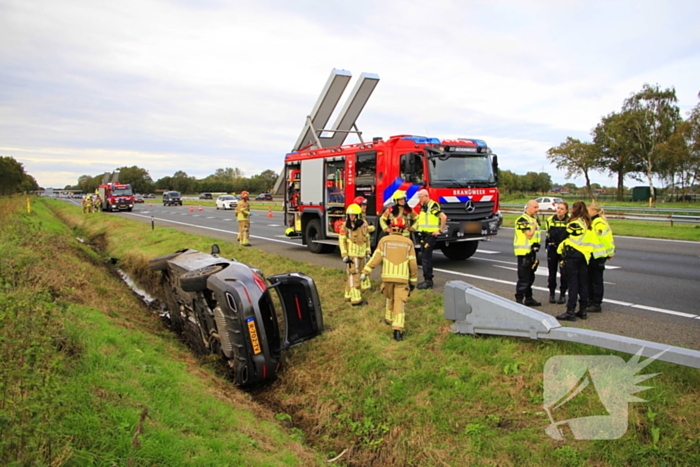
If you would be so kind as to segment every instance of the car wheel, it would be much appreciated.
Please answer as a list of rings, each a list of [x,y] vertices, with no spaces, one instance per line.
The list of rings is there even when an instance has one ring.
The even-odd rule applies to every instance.
[[[171,254],[159,257],[149,260],[149,268],[154,271],[160,271],[168,269],[168,261],[173,259],[180,255],[185,249]]]
[[[328,253],[334,250],[334,246],[315,242],[321,238],[321,224],[319,219],[314,219],[309,221],[305,230],[305,237],[306,243],[310,251],[315,254]]]
[[[185,273],[180,276],[180,285],[183,291],[188,292],[200,292],[206,290],[208,277],[224,269],[224,265],[216,264]]]

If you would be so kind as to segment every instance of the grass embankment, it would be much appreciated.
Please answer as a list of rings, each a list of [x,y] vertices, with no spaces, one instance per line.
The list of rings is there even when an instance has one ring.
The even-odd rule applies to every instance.
[[[65,466],[292,465],[317,464],[315,454],[299,443],[247,394],[232,390],[197,361],[132,294],[125,291],[123,283],[106,270],[105,257],[75,239],[88,233],[79,228],[72,230],[55,218],[44,203],[34,203],[32,214],[25,213],[25,199],[0,199],[0,333],[0,457],[2,466]],[[93,246],[104,246],[106,242],[120,243],[118,236],[99,234],[89,236]]]
[[[600,465],[700,465],[700,422],[697,418],[700,376],[699,371],[655,361],[643,373],[662,373],[648,382],[653,388],[638,394],[649,402],[630,404],[629,429],[621,439],[609,441],[554,441],[544,433],[549,421],[543,410],[543,368],[549,357],[561,355],[608,355],[608,351],[574,344],[495,337],[474,338],[449,334],[447,321],[442,318],[442,297],[430,291],[415,291],[407,306],[407,340],[394,343],[389,328],[381,322],[383,300],[376,291],[367,295],[371,305],[356,310],[342,300],[343,272],[298,262],[253,249],[243,249],[232,243],[220,243],[223,254],[257,266],[267,275],[291,271],[303,271],[315,278],[322,300],[327,333],[287,352],[288,368],[275,383],[254,393],[255,398],[276,409],[278,420],[292,422],[291,435],[299,435],[324,456],[329,458],[345,452],[335,465],[362,466],[554,465],[559,466]],[[60,216],[87,238],[104,238],[107,254],[122,259],[120,264],[147,285],[156,279],[146,268],[147,259],[187,247],[207,251],[211,240],[166,229],[151,232],[149,226],[106,215],[81,216],[77,208],[49,200]],[[573,403],[573,411],[561,414],[561,420],[601,408],[595,392],[580,395]],[[160,341],[162,331],[143,326],[134,319],[115,342],[133,350],[131,331],[142,333]],[[122,320],[120,308],[107,302],[100,305],[111,320]],[[156,436],[147,420],[140,436],[142,443]],[[163,347],[158,363],[174,352],[182,355],[182,348]],[[145,391],[144,401],[161,397],[157,391]],[[237,389],[230,387],[225,392],[231,397],[243,397]],[[181,383],[178,376],[172,376],[171,384]],[[200,420],[192,420],[191,425],[200,427]],[[137,421],[141,405],[133,414]]]

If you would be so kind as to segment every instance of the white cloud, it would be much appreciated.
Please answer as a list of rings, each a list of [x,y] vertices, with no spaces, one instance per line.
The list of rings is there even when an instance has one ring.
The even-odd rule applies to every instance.
[[[411,133],[443,137],[465,136],[485,139],[501,156],[501,168],[518,172],[549,170],[545,151],[570,136],[585,139],[601,117],[620,108],[624,99],[647,82],[676,87],[682,110],[696,106],[700,65],[700,30],[695,24],[700,12],[697,2],[644,0],[640,2],[558,1],[402,1],[319,2],[314,0],[249,2],[133,0],[123,2],[7,0],[0,5],[0,142],[2,154],[16,157],[41,184],[60,186],[77,182],[77,177],[124,165],[146,167],[156,179],[181,170],[201,178],[221,167],[240,167],[248,176],[267,169],[280,170],[283,155],[290,150],[331,69],[344,67],[357,76],[364,71],[376,73],[382,78],[358,123],[366,138]],[[552,170],[553,179],[563,181],[563,175]]]

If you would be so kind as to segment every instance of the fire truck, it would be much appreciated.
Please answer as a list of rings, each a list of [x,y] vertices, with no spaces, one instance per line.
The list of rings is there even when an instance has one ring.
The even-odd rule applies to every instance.
[[[437,246],[449,259],[462,260],[471,257],[478,247],[478,242],[496,235],[500,224],[497,157],[483,140],[468,138],[444,139],[412,135],[397,135],[387,139],[375,138],[370,142],[364,142],[354,123],[378,77],[364,74],[332,129],[315,129],[325,125],[340,96],[335,81],[340,77],[350,77],[344,70],[334,70],[293,151],[286,155],[284,168],[277,185],[284,183],[284,203],[286,236],[299,238],[314,253],[331,252],[337,244],[340,228],[346,216],[346,209],[358,195],[368,199],[366,218],[375,228],[372,240],[373,247],[383,233],[379,225],[379,218],[385,209],[393,204],[392,197],[399,189],[406,193],[409,206],[419,212],[418,191],[424,188],[429,191],[431,199],[440,203],[442,210],[447,216],[447,232],[440,235]],[[345,145],[341,144],[348,133],[358,133],[360,143]],[[327,144],[340,141],[339,145]]]
[[[132,211],[134,204],[134,199],[131,185],[115,183],[110,183],[109,184],[99,185],[98,190],[102,205],[102,211]]]

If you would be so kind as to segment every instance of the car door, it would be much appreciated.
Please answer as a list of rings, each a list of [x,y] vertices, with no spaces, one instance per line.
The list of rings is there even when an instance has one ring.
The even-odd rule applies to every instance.
[[[280,299],[285,326],[283,349],[296,345],[320,335],[324,329],[321,305],[317,290],[313,279],[303,273],[288,273],[271,276],[267,278],[271,285],[277,292]]]

